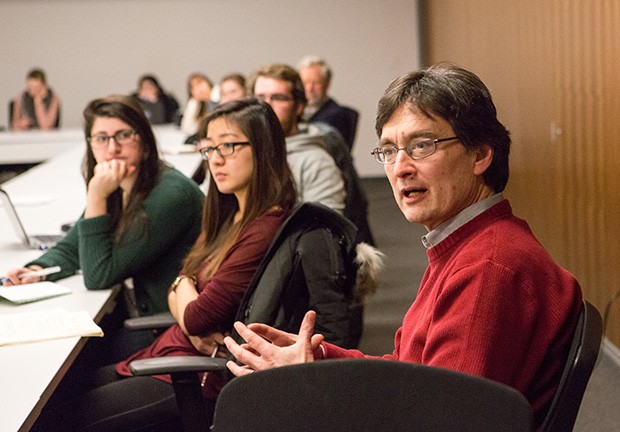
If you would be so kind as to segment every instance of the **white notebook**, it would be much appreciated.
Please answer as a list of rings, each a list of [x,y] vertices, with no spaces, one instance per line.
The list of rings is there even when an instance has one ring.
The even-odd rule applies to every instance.
[[[0,286],[0,297],[17,304],[26,303],[46,299],[48,298],[72,293],[71,289],[50,281],[43,281],[34,283],[11,286]]]
[[[85,337],[96,336],[100,337],[104,335],[102,330],[85,311],[71,312],[58,308],[50,310],[0,315],[0,346],[33,342],[77,336]]]

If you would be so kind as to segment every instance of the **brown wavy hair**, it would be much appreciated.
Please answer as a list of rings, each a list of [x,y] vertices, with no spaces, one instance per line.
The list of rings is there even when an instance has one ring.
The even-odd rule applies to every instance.
[[[120,241],[128,226],[136,219],[142,219],[146,218],[142,205],[144,200],[158,182],[159,175],[166,165],[159,159],[155,137],[150,124],[142,109],[135,99],[129,96],[121,95],[113,95],[93,100],[86,107],[83,112],[85,138],[89,138],[95,119],[101,117],[116,118],[128,124],[139,135],[142,156],[138,170],[138,176],[129,196],[126,206],[123,210],[122,191],[120,187],[107,198],[107,207],[116,243]],[[87,141],[82,167],[82,174],[87,187],[94,174],[94,168],[97,163],[91,148]],[[146,223],[134,225],[145,227]]]

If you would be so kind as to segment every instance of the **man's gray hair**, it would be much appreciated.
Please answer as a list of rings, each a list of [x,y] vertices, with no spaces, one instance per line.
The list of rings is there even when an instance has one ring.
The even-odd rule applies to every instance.
[[[318,56],[314,55],[306,55],[298,62],[297,66],[297,70],[300,71],[305,68],[317,65],[320,66],[321,74],[327,83],[331,81],[332,73],[331,69],[329,65],[325,60]]]

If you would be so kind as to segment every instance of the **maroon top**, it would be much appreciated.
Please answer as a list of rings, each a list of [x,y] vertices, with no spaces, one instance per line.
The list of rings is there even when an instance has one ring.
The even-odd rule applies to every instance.
[[[268,249],[276,233],[288,215],[289,211],[279,210],[261,215],[239,234],[239,238],[226,254],[220,266],[210,280],[198,280],[199,297],[187,305],[184,314],[184,321],[188,331],[192,336],[217,332],[230,332],[241,300],[255,272]],[[168,329],[148,347],[141,350],[116,365],[116,370],[121,376],[132,376],[128,365],[132,360],[169,356],[204,355],[197,351],[182,331],[179,325],[175,324]],[[215,399],[224,382],[221,376],[212,372],[208,378],[203,389],[205,397]],[[155,377],[171,383],[170,375],[160,375]]]

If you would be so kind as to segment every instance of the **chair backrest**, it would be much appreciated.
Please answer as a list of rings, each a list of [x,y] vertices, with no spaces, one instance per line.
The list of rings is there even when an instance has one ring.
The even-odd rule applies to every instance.
[[[8,124],[7,129],[11,129],[12,125],[13,114],[14,104],[14,99],[11,99],[8,104]]]
[[[578,321],[573,339],[560,383],[542,427],[543,432],[567,432],[572,431],[581,403],[583,396],[599,353],[602,336],[602,321],[601,316],[596,307],[584,300],[584,307]]]
[[[358,111],[350,107],[342,106],[344,113],[345,111],[345,116],[349,122],[348,127],[349,129],[346,137],[345,138],[350,151],[351,151],[354,144],[357,131],[359,115]]]
[[[251,431],[255,432],[312,431],[320,430],[365,432],[398,431],[434,432],[439,431],[499,432],[531,431],[532,419],[531,407],[523,395],[514,389],[490,380],[443,369],[410,363],[382,360],[355,359],[324,361],[278,368],[254,373],[232,380],[222,391],[216,404],[213,431],[220,432]]]

